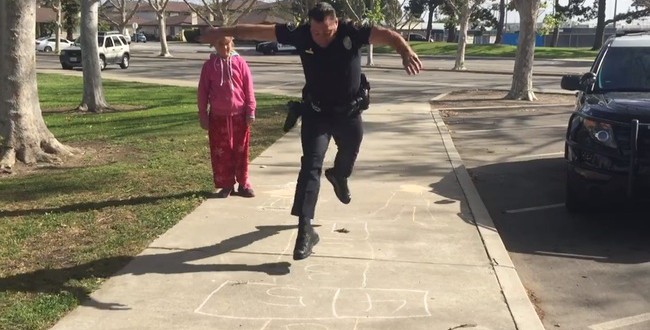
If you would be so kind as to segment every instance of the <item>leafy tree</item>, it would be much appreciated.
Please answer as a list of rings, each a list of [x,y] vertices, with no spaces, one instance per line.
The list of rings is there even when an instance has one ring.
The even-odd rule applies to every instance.
[[[118,28],[124,35],[128,35],[127,26],[142,3],[143,0],[107,0],[100,9],[100,14],[101,18],[109,22]],[[110,11],[106,10],[106,5],[111,4],[113,10]]]
[[[9,174],[13,172],[13,168],[17,161],[30,165],[34,165],[39,162],[52,163],[61,163],[61,156],[71,155],[80,151],[62,144],[58,141],[46,126],[39,103],[37,81],[36,77],[35,50],[33,44],[36,31],[36,1],[16,1],[0,1],[0,55],[3,59],[0,63],[0,118],[0,174]]]
[[[494,16],[491,10],[487,8],[478,8],[471,12],[469,24],[473,30],[479,30],[484,31],[488,28],[496,27],[498,23],[498,19]]]
[[[428,41],[431,37],[432,31],[433,15],[438,7],[444,4],[445,0],[410,0],[408,8],[414,16],[420,17],[426,9],[428,15],[427,20],[427,28],[426,37]]]
[[[479,10],[484,1],[485,0],[446,0],[446,3],[459,19],[460,27],[460,31],[455,64],[453,70],[466,70],[465,63],[465,53],[468,36],[469,23],[471,18],[471,14]]]
[[[441,20],[444,22],[445,30],[447,30],[447,39],[446,41],[451,43],[456,42],[456,27],[459,23],[458,17],[452,7],[446,2],[441,6],[439,8],[440,13],[445,17]]]
[[[78,108],[80,111],[101,112],[110,108],[105,99],[101,74],[101,69],[99,63],[98,38],[98,21],[100,0],[82,0],[81,7],[81,21],[80,25],[81,31],[81,35],[80,40],[83,51],[82,61],[83,75],[83,98],[81,103]]]
[[[552,32],[551,47],[556,47],[559,39],[559,29],[562,24],[575,18],[578,17],[580,21],[591,19],[595,17],[596,13],[593,7],[584,5],[586,0],[568,0],[567,5],[561,5],[558,0],[554,0],[554,13],[550,15],[545,16],[544,21],[544,25],[542,30],[542,34],[548,34]]]
[[[629,22],[635,19],[643,17],[650,16],[650,1],[646,0],[635,0],[633,3],[635,10],[624,13],[617,14],[613,19],[606,20],[606,0],[595,0],[594,6],[597,10],[597,20],[596,35],[592,49],[593,50],[599,50],[604,41],[604,31],[606,26],[614,22],[625,21]]]
[[[381,0],[371,0],[370,7],[366,9],[364,13],[364,17],[366,21],[372,24],[378,24],[384,21],[384,15],[382,11],[382,7]],[[373,55],[373,51],[374,47],[371,43],[368,47],[367,63],[365,64],[368,66],[374,66]]]
[[[66,39],[70,40],[74,40],[74,32],[79,25],[79,17],[81,6],[79,0],[62,0],[61,3],[63,15],[62,27],[66,32]]]
[[[533,84],[532,79],[536,33],[535,28],[537,16],[540,6],[540,0],[513,0],[514,5],[520,16],[520,27],[518,43],[516,54],[511,88],[505,99],[515,99],[532,101],[536,99],[533,89]]]
[[[496,27],[497,33],[495,39],[495,44],[501,44],[502,42],[503,33],[505,22],[506,9],[506,5],[505,0],[500,0],[499,3],[498,7],[499,15],[498,21]]]
[[[240,18],[252,11],[254,6],[258,2],[255,0],[201,0],[203,7],[197,7],[187,0],[183,0],[189,8],[199,16],[203,21],[212,26],[212,21],[207,17],[213,17],[217,26],[224,26],[237,24]]]
[[[161,50],[159,56],[164,57],[169,57],[173,56],[169,53],[169,48],[167,43],[166,36],[167,31],[166,26],[166,8],[170,0],[148,0],[150,7],[154,9],[159,25]]]
[[[60,40],[62,23],[61,18],[62,20],[62,9],[61,0],[42,0],[41,3],[43,6],[51,8],[55,11],[56,15],[55,21],[47,24],[46,29],[50,31],[54,31],[55,37],[56,38],[54,51],[56,54],[60,54]]]

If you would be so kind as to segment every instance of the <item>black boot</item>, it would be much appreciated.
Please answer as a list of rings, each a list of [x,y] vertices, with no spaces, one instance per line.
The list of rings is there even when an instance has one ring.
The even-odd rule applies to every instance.
[[[312,250],[315,245],[319,242],[319,237],[311,225],[299,225],[298,233],[293,253],[293,260],[301,260],[306,258],[312,254]]]
[[[335,193],[337,197],[341,202],[345,204],[349,204],[351,200],[351,195],[348,186],[346,178],[340,177],[335,174],[333,168],[325,170],[325,176],[328,180],[333,186]]]
[[[290,131],[296,124],[298,119],[301,115],[301,109],[302,103],[294,101],[287,102],[288,110],[283,127],[284,132]]]

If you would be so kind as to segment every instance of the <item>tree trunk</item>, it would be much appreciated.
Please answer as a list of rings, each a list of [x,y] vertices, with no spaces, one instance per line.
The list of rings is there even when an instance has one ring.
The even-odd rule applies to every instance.
[[[56,16],[55,25],[56,23],[56,28],[55,35],[56,39],[55,48],[55,54],[60,54],[60,45],[61,31],[62,21],[61,23],[62,16],[62,12],[61,8],[62,8],[61,2],[62,1],[58,0],[57,3],[55,10]]]
[[[557,47],[557,45],[559,41],[559,34],[560,22],[561,21],[556,18],[554,21],[555,25],[553,29],[552,37],[551,42],[551,47]],[[559,0],[555,0],[554,3],[554,9],[557,9],[559,5]]]
[[[469,3],[463,5],[460,9],[460,25],[459,38],[457,46],[457,51],[455,63],[453,70],[466,70],[465,63],[465,55],[468,36],[468,29],[471,11]]]
[[[373,54],[374,46],[371,44],[369,44],[368,47],[367,61],[366,66],[374,66]]]
[[[434,9],[435,11],[436,6],[429,4],[428,9],[429,10],[428,15],[427,31],[426,36],[427,41],[430,40],[431,40],[432,36],[431,37],[432,31],[433,15]]]
[[[501,44],[502,42],[502,38],[504,30],[505,20],[505,11],[506,9],[505,0],[500,0],[499,7],[499,18],[497,26],[497,32],[495,40],[495,44]]]
[[[99,0],[81,0],[81,20],[80,24],[81,32],[81,47],[83,50],[82,60],[83,76],[83,98],[78,110],[98,113],[110,108],[105,100],[101,75],[101,60],[106,61],[105,57],[100,57],[98,50],[98,33],[97,29],[98,23],[98,16]]]
[[[157,12],[157,16],[159,23],[160,35],[160,39],[161,51],[159,55],[159,56],[164,57],[172,57],[172,56],[169,52],[168,46],[166,38],[166,24],[165,19],[164,12]]]
[[[530,101],[537,100],[533,90],[533,84],[532,80],[536,32],[535,25],[536,15],[540,5],[540,0],[514,0],[515,6],[518,10],[521,22],[513,74],[512,86],[505,99],[529,100]]]
[[[553,30],[551,42],[551,47],[557,47],[557,45],[559,41],[559,25],[556,25]]]
[[[448,27],[447,42],[451,43],[455,43],[456,41],[456,30],[455,26],[451,25]]]
[[[37,86],[34,43],[36,2],[32,1],[19,1],[0,1],[0,55],[3,59],[0,63],[0,118],[0,173],[11,173],[16,160],[32,165],[38,162],[59,163],[61,155],[70,155],[78,150],[61,144],[48,129],[44,121],[39,103]]]
[[[598,0],[598,5],[596,33],[592,50],[598,50],[601,48],[604,41],[605,20],[606,18],[606,0]]]

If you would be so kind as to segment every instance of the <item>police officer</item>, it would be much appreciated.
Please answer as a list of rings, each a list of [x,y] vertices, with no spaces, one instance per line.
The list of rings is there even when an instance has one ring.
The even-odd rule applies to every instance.
[[[337,198],[347,205],[351,200],[347,179],[351,175],[363,136],[361,115],[354,101],[358,95],[361,81],[361,47],[370,43],[389,45],[400,54],[407,74],[418,74],[422,66],[418,57],[405,40],[396,32],[382,27],[356,24],[351,22],[339,22],[335,10],[329,3],[320,2],[308,12],[309,22],[303,25],[286,24],[266,25],[252,25],[248,24],[210,29],[198,39],[202,42],[211,42],[225,36],[251,40],[276,40],[281,43],[294,45],[300,55],[306,82],[303,103],[309,105],[302,110],[301,140],[303,154],[291,214],[299,218],[298,233],[293,254],[294,260],[304,259],[311,255],[313,246],[318,243],[319,237],[311,225],[319,192],[323,161],[330,140],[332,136],[338,148],[333,168],[325,170],[325,176],[333,186]]]

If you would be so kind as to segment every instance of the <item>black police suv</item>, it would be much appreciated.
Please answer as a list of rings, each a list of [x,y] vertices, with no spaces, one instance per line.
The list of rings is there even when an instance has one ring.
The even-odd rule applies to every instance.
[[[606,208],[628,202],[635,202],[650,197],[650,32],[614,36],[608,39],[597,56],[589,72],[582,75],[567,75],[562,78],[561,85],[563,89],[577,91],[576,107],[569,120],[566,136],[565,157],[567,161],[566,208],[571,212],[580,212]]]

